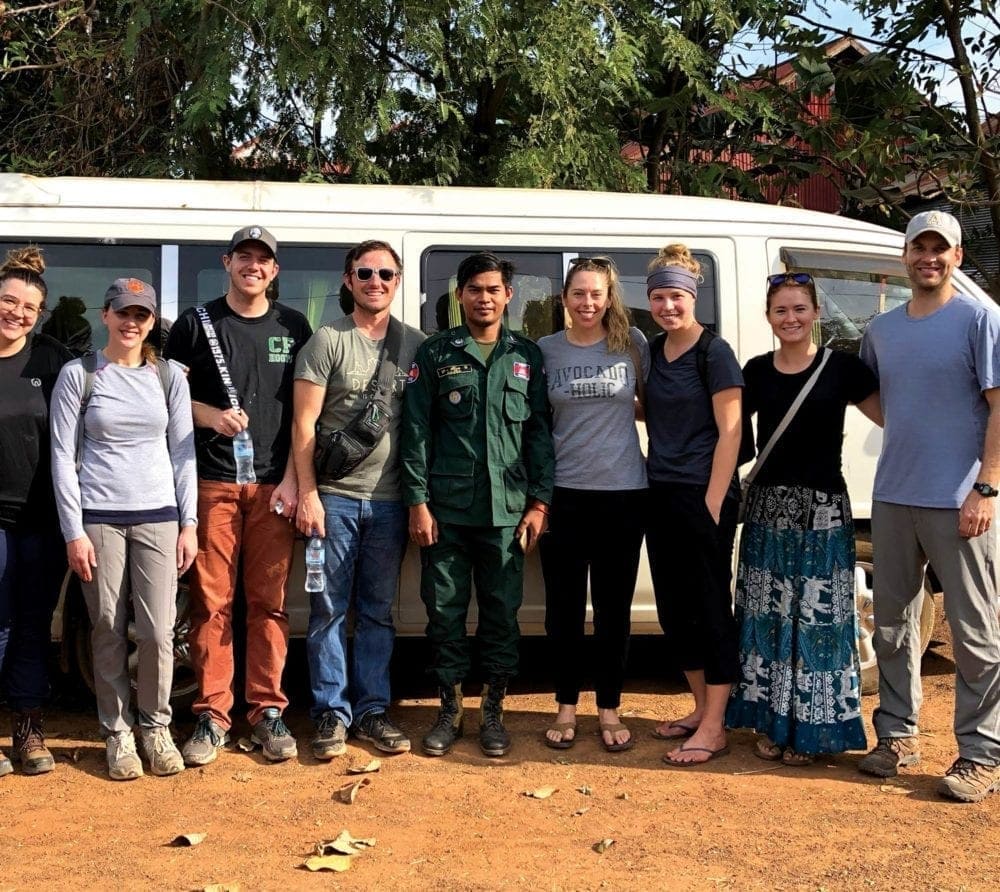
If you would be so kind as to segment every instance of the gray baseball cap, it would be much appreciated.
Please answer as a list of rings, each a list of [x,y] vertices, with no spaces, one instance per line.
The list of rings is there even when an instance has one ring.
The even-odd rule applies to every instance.
[[[277,258],[278,245],[274,236],[267,230],[260,226],[247,226],[234,233],[230,241],[227,254],[231,255],[239,245],[247,241],[256,241],[266,246],[274,257]]]
[[[935,210],[917,214],[910,221],[905,232],[905,240],[907,244],[925,232],[935,232],[944,238],[950,246],[954,247],[961,244],[962,236],[961,225],[955,217],[945,211]]]
[[[105,306],[115,311],[124,309],[131,306],[136,306],[144,308],[155,315],[157,311],[157,296],[153,286],[136,278],[119,278],[114,281],[105,293]]]

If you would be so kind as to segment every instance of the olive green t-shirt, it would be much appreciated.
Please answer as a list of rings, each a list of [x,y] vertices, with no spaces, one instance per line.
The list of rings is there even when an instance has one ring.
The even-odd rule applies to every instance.
[[[351,315],[319,327],[300,352],[296,361],[295,379],[308,381],[325,388],[325,396],[319,419],[320,431],[326,432],[344,427],[360,410],[364,403],[364,394],[375,372],[383,342],[372,340],[358,330]],[[391,501],[400,499],[398,447],[403,395],[408,375],[417,347],[425,338],[424,333],[405,324],[391,405],[392,416],[388,430],[372,452],[353,472],[337,481],[319,486],[320,491],[352,498]]]

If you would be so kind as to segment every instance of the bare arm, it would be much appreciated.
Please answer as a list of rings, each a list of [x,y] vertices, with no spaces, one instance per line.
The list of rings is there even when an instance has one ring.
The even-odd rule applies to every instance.
[[[294,407],[291,456],[297,476],[299,501],[296,522],[299,530],[306,535],[311,535],[314,528],[320,536],[325,536],[324,512],[319,496],[314,464],[316,441],[315,427],[322,410],[326,392],[324,387],[303,379],[297,379],[294,383]]]
[[[855,405],[867,418],[880,427],[884,427],[884,418],[882,412],[879,392],[875,391],[862,401]]]
[[[722,505],[736,469],[741,433],[741,387],[732,387],[716,392],[712,397],[713,412],[719,435],[713,456],[711,475],[705,497],[706,504],[716,523],[720,520]]]
[[[982,392],[989,405],[989,415],[983,447],[981,468],[976,480],[989,483],[996,488],[1000,483],[1000,388],[993,388]],[[965,498],[959,512],[959,534],[964,538],[975,538],[990,529],[995,512],[997,497],[983,497],[973,489]]]
[[[232,408],[222,409],[192,399],[191,403],[193,420],[196,427],[208,428],[223,436],[232,437],[248,426],[249,420],[247,415],[242,409],[238,411]]]

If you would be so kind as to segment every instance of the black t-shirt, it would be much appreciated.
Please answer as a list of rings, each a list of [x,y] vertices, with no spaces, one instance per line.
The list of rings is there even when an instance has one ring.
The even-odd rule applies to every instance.
[[[712,400],[714,394],[730,388],[744,386],[741,370],[730,345],[719,336],[709,342],[706,357],[707,392],[700,376],[697,363],[696,345],[671,362],[667,362],[662,349],[663,341],[658,338],[651,347],[651,368],[646,384],[646,422],[649,439],[647,470],[650,481],[706,485],[711,476],[715,448],[719,438]],[[736,484],[730,490],[734,496],[739,493]]]
[[[52,390],[60,369],[73,356],[62,344],[47,335],[35,334],[18,354],[0,358],[0,505],[0,526],[6,529],[41,530],[57,524],[51,477],[49,423],[49,407]]]
[[[762,466],[755,483],[761,485],[796,485],[827,492],[839,492],[847,489],[840,466],[846,405],[861,402],[878,388],[872,372],[856,355],[831,350],[830,358],[816,384]],[[821,348],[808,368],[798,373],[786,374],[775,370],[773,351],[750,359],[744,368],[744,411],[757,413],[757,452],[766,444],[797,395],[815,370],[826,348]]]
[[[278,483],[284,474],[290,447],[292,415],[292,391],[296,354],[311,335],[310,324],[300,312],[275,302],[262,317],[246,318],[235,314],[223,296],[205,305],[218,337],[227,366],[242,407],[250,418],[249,429],[255,449],[254,467],[259,483]],[[166,356],[188,366],[191,399],[219,408],[230,408],[230,403],[201,324],[193,308],[181,315],[170,331],[165,350]],[[195,427],[195,438],[199,478],[235,483],[235,466],[231,438],[216,434],[212,429]]]

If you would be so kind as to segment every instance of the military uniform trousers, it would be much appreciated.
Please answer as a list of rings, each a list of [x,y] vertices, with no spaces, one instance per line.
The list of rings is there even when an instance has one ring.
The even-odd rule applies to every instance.
[[[432,646],[431,672],[441,687],[450,687],[468,678],[472,662],[471,643],[467,635],[466,624],[474,583],[479,616],[476,636],[480,668],[486,681],[505,680],[516,674],[518,664],[519,629],[517,615],[523,596],[523,554],[516,540],[514,526],[469,526],[439,522],[437,543],[421,549],[421,596],[428,614],[427,634]]]

